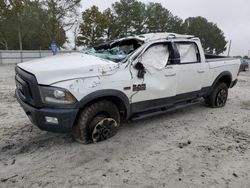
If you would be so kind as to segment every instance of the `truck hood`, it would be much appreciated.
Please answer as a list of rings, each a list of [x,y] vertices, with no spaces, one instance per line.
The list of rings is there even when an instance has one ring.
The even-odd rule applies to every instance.
[[[79,53],[72,53],[68,54],[58,55],[55,56],[39,59],[32,61],[27,62],[18,64],[18,67],[36,76],[36,78],[39,84],[48,85],[59,82],[73,79],[80,78],[109,75],[117,71],[118,67],[119,67],[118,63],[114,63],[114,62],[85,54]]]

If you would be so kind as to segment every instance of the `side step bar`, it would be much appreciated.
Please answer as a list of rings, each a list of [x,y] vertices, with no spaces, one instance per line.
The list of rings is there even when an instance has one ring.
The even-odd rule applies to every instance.
[[[149,112],[145,112],[139,113],[134,116],[132,116],[131,120],[135,121],[147,118],[158,115],[164,114],[168,112],[170,112],[183,108],[194,105],[195,104],[201,103],[201,100],[193,100],[195,101],[180,104],[169,108],[160,108],[157,110]]]

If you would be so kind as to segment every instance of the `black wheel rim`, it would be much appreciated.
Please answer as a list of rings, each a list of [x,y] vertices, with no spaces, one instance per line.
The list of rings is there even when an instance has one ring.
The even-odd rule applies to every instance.
[[[217,95],[216,102],[218,107],[221,107],[225,105],[227,98],[227,91],[225,89],[221,89],[218,93]]]
[[[93,130],[92,135],[92,140],[94,143],[105,140],[113,136],[116,132],[117,127],[118,127],[117,123],[114,119],[110,118],[104,118],[96,124]]]

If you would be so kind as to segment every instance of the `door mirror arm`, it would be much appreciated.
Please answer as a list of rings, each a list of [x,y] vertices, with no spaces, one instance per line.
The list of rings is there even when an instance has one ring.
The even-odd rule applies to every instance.
[[[140,62],[139,62],[135,64],[134,68],[137,70],[138,70],[137,77],[141,79],[143,79],[146,72],[144,65]]]

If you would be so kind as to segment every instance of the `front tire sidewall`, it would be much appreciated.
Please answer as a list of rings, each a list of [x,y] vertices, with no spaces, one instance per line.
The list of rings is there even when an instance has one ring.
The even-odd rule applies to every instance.
[[[95,127],[92,122],[95,118],[95,117],[102,116],[107,118],[111,118],[115,120],[118,126],[116,127],[119,127],[120,123],[120,116],[119,111],[115,104],[109,101],[101,101],[93,104],[92,104],[81,111],[79,115],[78,120],[75,127],[73,129],[73,136],[75,139],[77,141],[85,144],[92,143],[92,133]],[[118,130],[114,130],[116,134],[116,132]]]

